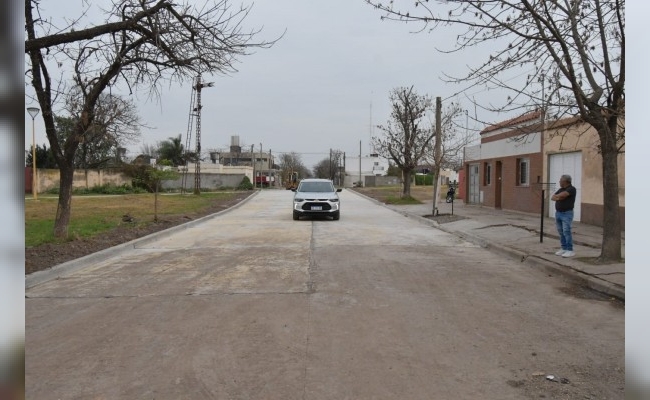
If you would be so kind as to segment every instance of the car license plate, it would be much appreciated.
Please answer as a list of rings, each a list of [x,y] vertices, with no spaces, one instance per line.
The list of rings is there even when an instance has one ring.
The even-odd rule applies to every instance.
[[[322,206],[311,206],[311,210],[314,211],[320,211],[322,210]]]

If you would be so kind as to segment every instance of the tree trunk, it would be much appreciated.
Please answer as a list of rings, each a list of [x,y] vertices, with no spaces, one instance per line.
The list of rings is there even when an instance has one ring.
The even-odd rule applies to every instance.
[[[158,206],[158,184],[156,183],[154,187],[155,188],[154,195],[154,222],[158,222],[157,212]]]
[[[406,169],[402,171],[403,185],[403,189],[402,193],[401,198],[406,198],[411,196],[410,190],[411,186],[411,178],[413,170],[414,169]]]
[[[439,183],[440,181],[439,176],[440,178],[440,170],[439,163],[436,163],[433,169],[433,179],[432,183],[433,187],[433,196],[432,215],[437,215],[438,206],[437,208],[439,196],[440,197],[439,191],[440,187]]]
[[[61,166],[59,169],[60,175],[59,198],[54,227],[54,236],[57,238],[68,238],[68,228],[71,212],[71,201],[73,184],[74,168],[73,166]]]
[[[601,135],[603,186],[603,234],[601,254],[599,260],[605,262],[616,262],[621,260],[621,225],[619,207],[618,161],[618,152],[616,140],[614,139],[616,130],[616,122],[614,128],[610,128],[610,132]],[[605,134],[609,137],[605,139]]]

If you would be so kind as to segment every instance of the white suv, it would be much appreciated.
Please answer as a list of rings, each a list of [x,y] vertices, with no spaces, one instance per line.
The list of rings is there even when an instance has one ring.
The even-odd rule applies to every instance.
[[[298,221],[301,216],[310,215],[323,215],[330,216],[335,220],[339,220],[340,216],[340,200],[338,194],[343,189],[336,189],[331,180],[323,179],[303,179],[296,189],[291,189],[295,192],[293,202],[293,219]]]

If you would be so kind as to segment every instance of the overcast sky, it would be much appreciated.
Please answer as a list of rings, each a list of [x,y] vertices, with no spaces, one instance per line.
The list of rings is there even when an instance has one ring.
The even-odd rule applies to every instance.
[[[241,58],[237,72],[229,76],[205,76],[204,80],[214,82],[214,88],[203,89],[202,150],[229,147],[231,135],[239,135],[243,144],[272,149],[274,153],[294,151],[301,153],[308,167],[327,156],[330,148],[338,148],[350,154],[358,154],[360,139],[364,155],[369,152],[370,126],[386,122],[390,113],[389,92],[393,87],[414,85],[417,93],[446,98],[462,90],[462,86],[446,84],[440,80],[443,72],[454,73],[466,70],[466,65],[477,61],[477,52],[446,55],[436,52],[435,47],[451,48],[455,34],[447,29],[430,33],[413,33],[422,26],[380,20],[381,13],[359,0],[306,1],[302,0],[276,0],[256,2],[244,25],[252,29],[263,27],[259,40],[272,40],[287,32],[272,48],[255,50],[255,54]],[[159,102],[147,101],[147,95],[139,94],[136,101],[144,122],[153,129],[143,128],[140,141],[126,145],[130,157],[138,155],[143,143],[151,144],[181,134],[185,143],[192,86],[188,83],[164,88]],[[51,0],[41,5],[49,13],[60,13],[69,16],[78,14],[81,1]],[[470,94],[493,102],[505,99],[505,93],[486,93],[475,89]],[[36,118],[36,142],[41,144],[47,143],[42,120]],[[31,119],[26,115],[26,147],[31,145]],[[506,116],[482,115],[487,121],[496,121]],[[464,106],[473,109],[469,101],[459,97],[449,99],[464,102]],[[483,128],[469,120],[470,129]]]

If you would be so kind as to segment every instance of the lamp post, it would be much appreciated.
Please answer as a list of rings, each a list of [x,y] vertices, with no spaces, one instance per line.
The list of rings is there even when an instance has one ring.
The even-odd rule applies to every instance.
[[[27,110],[30,115],[32,119],[32,179],[32,189],[33,199],[37,201],[37,182],[36,171],[37,167],[36,162],[35,141],[34,124],[34,118],[39,114],[40,109],[35,107],[28,107]]]

